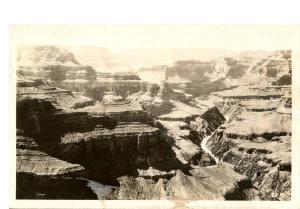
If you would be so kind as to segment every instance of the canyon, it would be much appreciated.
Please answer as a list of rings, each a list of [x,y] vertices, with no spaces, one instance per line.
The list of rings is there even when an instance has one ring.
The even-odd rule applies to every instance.
[[[219,58],[211,61],[184,60],[175,62],[173,66],[156,66],[135,72],[121,73],[97,73],[92,66],[80,64],[72,53],[57,47],[41,46],[21,49],[17,62],[17,70],[16,115],[17,119],[16,150],[17,199],[163,199],[186,200],[291,200],[291,141],[292,137],[291,124],[292,117],[291,76],[291,51],[276,51],[260,58],[248,56]],[[144,78],[146,72],[153,72],[158,77],[154,80]]]

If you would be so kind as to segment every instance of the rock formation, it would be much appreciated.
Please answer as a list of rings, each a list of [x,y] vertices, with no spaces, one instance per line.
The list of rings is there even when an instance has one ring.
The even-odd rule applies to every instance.
[[[284,75],[291,75],[290,51],[278,51],[265,57],[254,58],[247,54],[237,57],[226,57],[205,62],[196,60],[178,61],[172,66],[163,66],[165,78],[158,82],[144,81],[135,73],[96,73],[91,67],[80,64],[71,52],[55,47],[35,47],[22,49],[18,59],[16,107],[17,117],[17,199],[153,199],[210,200],[289,200],[291,196],[291,106],[291,88]],[[163,72],[160,66],[158,72]]]
[[[291,185],[291,112],[290,105],[286,105],[289,99],[284,92],[289,91],[289,88],[274,91],[274,87],[266,88],[261,88],[249,86],[246,90],[241,91],[237,89],[214,93],[211,98],[229,119],[227,123],[218,130],[208,143],[211,151],[223,161],[234,165],[234,170],[249,177],[257,191],[260,199],[269,200],[288,200],[292,197],[290,189]],[[232,114],[231,108],[234,108],[236,114]]]
[[[67,50],[62,49],[55,46],[24,46],[18,48],[17,69],[18,73],[24,76],[45,79],[49,80],[57,84],[63,81],[78,80],[82,82],[86,82],[96,80],[96,74],[95,70],[91,67],[82,65],[77,61],[72,53]]]

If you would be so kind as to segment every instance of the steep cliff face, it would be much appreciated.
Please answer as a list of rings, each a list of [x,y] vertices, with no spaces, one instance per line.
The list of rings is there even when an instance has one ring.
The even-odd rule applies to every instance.
[[[209,155],[201,149],[201,142],[204,137],[211,134],[214,130],[218,128],[225,120],[217,108],[213,107],[214,108],[208,108],[202,112],[186,112],[186,108],[182,109],[178,109],[170,114],[166,115],[159,116],[159,120],[157,122],[157,126],[159,127],[174,151],[183,164],[188,164],[205,166],[212,165],[216,163],[214,159]],[[199,110],[195,108],[194,110]],[[179,106],[182,107],[182,104]],[[189,108],[193,107],[188,106]]]
[[[71,163],[77,163],[84,167],[86,171],[84,177],[94,179],[106,183],[118,185],[117,177],[124,175],[128,175],[139,176],[139,170],[146,170],[150,167],[169,172],[173,169],[186,169],[176,158],[174,153],[161,135],[158,129],[147,125],[135,122],[131,123],[125,122],[107,127],[107,122],[104,117],[98,117],[96,122],[86,114],[73,115],[76,117],[70,117],[70,114],[57,114],[51,120],[48,118],[47,122],[43,121],[43,127],[40,128],[38,133],[26,130],[22,133],[25,135],[31,135],[36,138],[35,140],[38,144],[37,148],[50,155],[58,158]],[[49,156],[38,151],[25,152],[29,155],[28,160],[24,164],[37,169],[42,169],[39,164],[33,166],[35,156]],[[18,144],[18,147],[27,147],[23,144]],[[44,158],[45,162],[50,161],[50,158]],[[57,173],[53,168],[49,168],[52,172]],[[26,143],[26,137],[21,141]],[[18,157],[17,162],[22,162]],[[36,173],[34,170],[28,173]],[[50,133],[55,129],[55,133]],[[47,172],[40,170],[44,174]],[[41,117],[38,121],[42,121]]]
[[[215,101],[222,111],[227,114],[228,120],[226,124],[222,125],[214,135],[207,143],[213,154],[223,161],[233,165],[234,170],[249,177],[258,192],[257,195],[260,199],[267,200],[289,200],[291,197],[291,178],[290,180],[291,171],[291,106],[287,105],[290,98],[288,95],[289,88],[277,88],[274,92],[274,87],[257,89],[259,88],[246,87],[247,91],[243,90],[236,90],[214,93],[211,99]],[[235,112],[234,115],[229,113]]]
[[[269,141],[262,137],[254,138],[252,142],[244,139],[237,139],[224,136],[221,131],[221,133],[216,134],[215,138],[211,141],[211,151],[223,161],[234,165],[234,170],[249,177],[251,179],[252,183],[257,190],[259,198],[265,200],[289,200],[291,197],[291,181],[290,177],[291,171],[291,161],[290,157],[291,147],[291,136],[280,136],[274,137]]]
[[[150,92],[135,94],[128,98],[141,104],[148,113],[155,118],[155,126],[159,128],[163,136],[176,155],[176,157],[184,166],[195,165],[207,166],[215,163],[213,158],[201,149],[201,140],[206,136],[210,134],[220,125],[225,121],[225,119],[216,107],[203,101],[193,99],[186,96],[184,92],[179,92],[171,88],[168,83],[163,82],[159,87],[158,92]]]
[[[17,128],[24,129],[24,135],[34,137],[40,142],[47,141],[57,141],[61,135],[65,132],[72,131],[79,131],[90,130],[98,125],[102,125],[105,127],[112,127],[116,124],[115,120],[104,115],[100,116],[94,116],[89,114],[85,112],[67,112],[60,109],[56,109],[50,102],[42,99],[28,98],[22,98],[17,103]],[[54,133],[53,130],[57,130]]]
[[[30,171],[22,171],[18,177],[21,186],[19,198],[58,198],[59,195],[66,198],[79,198],[87,199],[94,198],[85,182],[95,181],[116,186],[121,186],[120,190],[125,189],[124,184],[120,185],[122,176],[140,177],[146,181],[168,181],[176,176],[179,171],[183,174],[182,178],[198,181],[189,177],[195,166],[207,166],[215,164],[214,159],[200,148],[203,137],[213,132],[225,120],[217,108],[197,100],[185,100],[186,104],[177,100],[182,93],[175,92],[165,86],[161,89],[149,88],[150,99],[149,104],[153,103],[156,98],[171,104],[173,108],[164,114],[154,114],[143,107],[138,98],[129,97],[125,100],[106,103],[99,102],[93,105],[75,108],[79,104],[72,92],[57,88],[43,85],[28,86],[19,88],[17,107],[17,128],[22,129],[22,139],[17,146],[23,148],[27,147],[29,142],[35,150],[24,152],[29,155],[25,164],[30,165]],[[41,156],[47,161],[53,161],[55,166],[68,165],[78,165],[84,172],[71,175],[73,167],[64,171],[59,168],[48,168],[56,176],[61,175],[60,178],[39,177],[37,172],[47,173],[47,169],[38,164],[31,163]],[[80,189],[84,185],[82,196],[76,193],[66,196],[70,189]],[[62,185],[68,187],[56,195],[52,191],[56,189],[56,185]],[[119,198],[119,196],[114,196],[113,189],[104,198]],[[33,181],[35,186],[26,193],[29,187],[27,180]],[[232,182],[239,182],[238,178],[234,178]],[[226,198],[223,194],[217,198]],[[33,141],[29,141],[28,137],[32,137]],[[20,164],[22,158],[17,158]],[[88,184],[96,186],[93,182]],[[170,183],[170,188],[175,187]],[[66,176],[60,174],[66,172]],[[49,192],[45,191],[48,186]]]
[[[16,184],[17,182],[16,198],[19,199],[93,199],[97,197],[86,185],[86,181],[76,179],[76,177],[85,176],[85,168],[78,164],[72,164],[48,155],[48,154],[39,150],[39,146],[33,138],[23,136],[24,131],[19,129],[17,133],[17,142],[16,146],[17,150],[16,163]]]
[[[173,152],[162,137],[158,129],[135,121],[151,122],[146,112],[139,106],[130,103],[112,104],[107,105],[101,104],[83,108],[76,109],[64,108],[66,106],[54,106],[55,102],[53,100],[62,91],[53,91],[53,89],[48,89],[37,93],[41,95],[37,98],[35,92],[27,92],[26,95],[19,95],[17,105],[17,128],[22,129],[23,141],[17,145],[25,148],[29,145],[25,143],[28,136],[33,137],[36,151],[26,151],[29,157],[25,163],[37,169],[41,169],[39,164],[35,165],[32,162],[36,156],[50,156],[64,160],[59,162],[69,162],[81,165],[86,171],[84,177],[95,179],[102,182],[119,185],[116,178],[122,175],[139,175],[138,169],[142,170],[146,170],[151,167],[168,172],[174,169],[185,169],[176,158]],[[32,173],[37,185],[37,190],[40,190],[40,178],[35,179],[36,171],[34,170],[30,172],[24,171],[20,173]],[[25,175],[20,175],[20,181],[24,188],[28,186],[23,182],[31,176]],[[50,161],[50,157],[45,157],[45,161]],[[50,170],[58,175],[59,171],[55,172],[53,168]],[[21,158],[17,158],[17,162],[21,163]],[[47,171],[41,170],[42,174]],[[47,198],[52,197],[49,193]],[[37,86],[36,90],[41,90]]]
[[[72,133],[66,134],[61,138],[59,156],[71,162],[78,162],[88,169],[89,173],[89,178],[95,179],[101,182],[104,182],[112,184],[118,184],[117,179],[116,178],[124,175],[139,176],[138,169],[146,170],[150,167],[164,171],[170,171],[174,169],[184,169],[180,162],[176,159],[174,154],[164,139],[161,137],[158,129],[138,123],[120,123],[115,128],[110,130],[101,128],[97,128],[92,131],[80,133]]]

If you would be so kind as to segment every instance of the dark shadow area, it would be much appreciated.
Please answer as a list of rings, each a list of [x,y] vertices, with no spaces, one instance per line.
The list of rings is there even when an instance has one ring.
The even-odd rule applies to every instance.
[[[92,200],[96,200],[97,198],[96,194],[88,187],[86,186],[87,182],[83,180],[71,178],[58,177],[44,176],[39,176],[27,173],[17,173],[16,176],[17,189],[16,190],[16,199],[36,199],[69,200],[73,199]]]

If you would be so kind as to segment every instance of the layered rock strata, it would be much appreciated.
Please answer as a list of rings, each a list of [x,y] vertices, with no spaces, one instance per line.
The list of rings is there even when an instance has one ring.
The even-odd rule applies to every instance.
[[[291,68],[289,52],[278,52],[265,58],[254,58],[248,54],[235,58],[227,58],[205,62],[197,61],[179,61],[172,67],[165,66],[164,81],[155,84],[143,81],[135,74],[96,74],[92,68],[78,63],[72,53],[54,47],[38,47],[18,57],[17,105],[17,198],[26,199],[157,199],[246,200],[290,200],[291,148],[291,107],[290,80]],[[260,81],[260,85],[248,85],[256,81]],[[43,77],[47,82],[35,77]]]
[[[224,105],[223,112],[227,113],[230,118],[226,124],[220,127],[213,137],[210,138],[208,144],[213,154],[223,161],[234,165],[234,170],[249,177],[253,185],[257,190],[257,198],[265,200],[289,200],[291,197],[291,120],[291,111],[289,103],[290,99],[284,92],[278,91],[274,95],[274,89],[270,88],[260,89],[262,95],[257,92],[254,99],[246,90],[243,96],[241,91],[236,99],[237,93],[233,90],[231,95],[229,91],[216,93],[213,96],[214,100],[218,94],[216,104],[220,106]],[[237,114],[228,114],[231,112],[230,107],[234,107]],[[228,105],[228,101],[233,102],[235,105]],[[265,95],[270,95],[267,100]]]
[[[97,179],[103,182],[112,183],[116,184],[116,178],[123,175],[130,175],[135,176],[139,175],[138,169],[145,169],[152,167],[164,171],[169,171],[180,168],[184,169],[180,162],[176,160],[174,154],[160,134],[158,129],[150,126],[135,122],[133,123],[118,123],[116,127],[110,130],[100,127],[97,128],[92,131],[80,133],[66,133],[61,139],[60,146],[60,157],[71,162],[78,162],[89,170],[89,177],[93,179]]]
[[[86,186],[86,181],[75,179],[74,177],[84,176],[86,172],[84,167],[78,164],[72,164],[54,157],[50,156],[46,153],[38,150],[39,149],[38,145],[33,138],[21,136],[24,131],[18,130],[16,157],[16,181],[17,185],[16,196],[17,199],[72,199],[76,198],[85,199],[93,199],[97,196]]]

